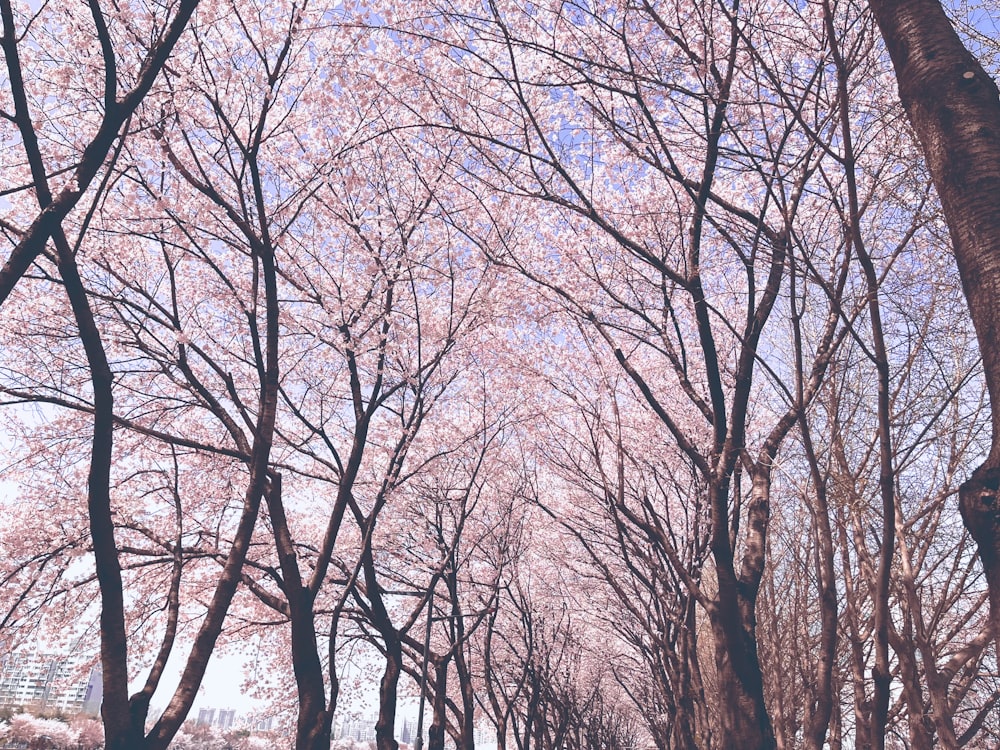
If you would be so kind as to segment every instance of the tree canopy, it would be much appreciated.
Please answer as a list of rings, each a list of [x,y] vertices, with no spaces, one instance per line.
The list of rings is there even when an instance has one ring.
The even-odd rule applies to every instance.
[[[329,750],[353,674],[378,685],[377,748],[395,750],[400,701],[418,693],[428,706],[428,748],[473,748],[484,727],[504,750],[987,747],[1000,742],[997,645],[1000,617],[1000,349],[1000,105],[996,9],[988,4],[835,0],[303,2],[0,2],[4,86],[0,88],[0,415],[5,453],[0,541],[0,644],[8,651],[64,636],[91,641],[103,669],[105,746],[115,750],[163,750],[177,740],[215,652],[255,654],[260,682],[298,750]]]

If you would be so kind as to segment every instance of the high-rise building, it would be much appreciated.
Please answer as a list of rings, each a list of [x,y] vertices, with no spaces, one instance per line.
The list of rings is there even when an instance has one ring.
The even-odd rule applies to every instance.
[[[255,717],[251,719],[250,724],[252,731],[259,731],[263,732],[272,730],[274,726],[274,718],[270,716],[265,716],[261,717]]]
[[[333,731],[337,739],[352,739],[358,742],[363,742],[375,740],[375,724],[378,718],[373,716],[362,717],[358,715],[351,715],[340,721],[336,721],[336,725],[340,729]]]
[[[84,712],[94,714],[99,713],[102,697],[101,672],[99,666],[86,667],[80,659],[70,656],[32,652],[15,652],[6,655],[0,662],[0,705],[22,706],[43,711]]]
[[[228,730],[233,728],[236,723],[237,713],[235,709],[223,708],[224,709],[210,708],[201,708],[198,712],[197,725],[211,727],[221,730]]]
[[[232,729],[236,716],[236,711],[233,709],[221,709],[218,714],[216,723],[216,727],[222,730]]]

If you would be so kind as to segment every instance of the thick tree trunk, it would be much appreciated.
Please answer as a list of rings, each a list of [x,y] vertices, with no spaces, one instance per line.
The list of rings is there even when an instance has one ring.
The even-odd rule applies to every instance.
[[[965,524],[978,544],[990,591],[991,615],[995,633],[1000,634],[1000,515],[997,496],[1000,485],[1000,94],[995,83],[965,47],[947,19],[938,0],[870,0],[870,5],[884,38],[896,72],[901,100],[921,142],[948,224],[963,287],[980,346],[992,407],[992,446],[987,460],[960,489],[960,506]]]
[[[284,580],[284,586],[291,628],[291,646],[293,667],[298,695],[298,711],[295,740],[295,750],[329,750],[332,730],[332,710],[328,710],[324,674],[319,655],[315,625],[314,596],[309,587],[303,585],[295,551],[283,504],[280,475],[275,474],[265,496],[270,516],[274,539]]]
[[[448,665],[448,660],[443,657],[435,663],[435,677],[433,707],[433,720],[429,729],[427,750],[444,750],[446,731],[446,708]]]
[[[394,631],[386,631],[382,633],[385,640],[385,666],[380,686],[379,703],[379,714],[375,729],[377,750],[398,750],[398,745],[394,735],[398,683],[402,670],[402,652],[400,642]]]
[[[295,746],[296,750],[329,750],[331,742],[332,722],[332,712],[327,709],[326,686],[322,665],[319,658],[314,624],[315,618],[311,591],[301,587],[294,597],[290,594],[289,599],[291,616],[293,665],[298,693],[298,711]]]
[[[728,510],[728,481],[712,489],[714,507],[718,509],[713,520],[712,550],[718,583],[718,590],[715,605],[710,612],[719,688],[719,716],[722,746],[752,750],[770,750],[777,745],[764,699],[763,680],[757,648],[755,606],[765,552],[767,506],[769,501],[769,475],[765,468],[755,473],[753,496],[748,514],[749,524],[747,547],[739,576],[735,572],[732,548],[724,511]]]
[[[88,508],[96,571],[101,597],[101,657],[104,697],[101,709],[108,750],[125,750],[142,747],[144,726],[136,720],[146,718],[129,712],[128,692],[127,639],[125,624],[123,586],[111,505],[110,482],[113,453],[113,377],[103,344],[71,249],[61,229],[57,228],[58,265],[73,311],[88,361],[94,393],[94,420],[90,469],[88,475]]]
[[[159,41],[151,49],[134,88],[126,92],[117,91],[116,59],[104,18],[96,4],[92,6],[96,39],[101,45],[105,73],[105,113],[100,125],[81,154],[72,180],[56,194],[52,193],[47,169],[35,130],[19,50],[20,38],[10,0],[0,0],[1,44],[14,107],[14,118],[31,171],[40,211],[0,269],[0,306],[52,238],[56,246],[59,268],[87,358],[94,394],[94,417],[91,464],[88,474],[88,512],[101,605],[100,624],[104,699],[101,710],[108,750],[136,750],[143,746],[149,696],[158,681],[162,664],[157,665],[138,701],[128,700],[127,637],[124,618],[124,595],[111,504],[110,482],[113,453],[113,377],[104,347],[76,261],[76,249],[70,246],[61,222],[78,203],[104,165],[124,125],[150,90],[194,11],[198,0],[183,0]]]
[[[711,620],[715,646],[715,659],[719,683],[718,706],[722,735],[722,746],[752,750],[769,750],[776,746],[773,730],[763,700],[763,682],[756,647],[755,633],[748,631],[737,614],[712,612]]]
[[[384,641],[384,666],[379,693],[379,714],[376,722],[375,733],[376,750],[398,750],[398,743],[395,738],[395,722],[399,679],[402,673],[403,658],[401,641],[399,632],[393,625],[383,599],[383,593],[378,583],[371,545],[371,529],[366,532],[365,546],[362,552],[362,563],[370,606],[369,617],[372,624]]]
[[[451,615],[454,626],[454,663],[462,704],[461,716],[457,717],[459,736],[454,739],[459,750],[474,750],[475,744],[474,736],[475,720],[475,691],[472,675],[468,666],[464,649],[467,637],[464,615],[459,604],[458,580],[454,561],[449,569],[448,586],[452,601]]]

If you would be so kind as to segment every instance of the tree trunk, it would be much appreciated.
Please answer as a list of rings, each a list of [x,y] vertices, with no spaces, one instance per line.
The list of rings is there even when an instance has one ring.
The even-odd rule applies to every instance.
[[[303,585],[295,551],[283,504],[280,475],[276,473],[265,496],[270,516],[275,544],[283,577],[291,629],[291,652],[298,696],[298,711],[295,740],[295,750],[329,750],[332,730],[332,711],[328,710],[324,675],[317,644],[315,624],[314,597],[309,587]]]
[[[384,641],[384,666],[379,693],[379,713],[375,728],[375,741],[377,750],[398,750],[398,743],[394,736],[398,689],[403,663],[402,648],[399,631],[393,626],[383,598],[383,593],[378,583],[371,545],[371,528],[364,533],[366,537],[362,554],[362,565],[366,582],[367,594],[370,603],[369,616],[370,621]]]
[[[827,738],[835,703],[833,685],[838,647],[838,599],[834,557],[834,548],[827,489],[827,480],[820,468],[812,441],[807,419],[803,413],[800,417],[801,433],[815,493],[814,503],[809,508],[813,522],[813,533],[816,546],[815,561],[820,613],[820,645],[814,687],[814,706],[808,713],[804,729],[803,747],[809,750],[822,750],[827,744]]]
[[[327,709],[326,687],[322,665],[319,658],[314,625],[315,619],[311,592],[303,587],[294,595],[289,594],[293,664],[298,694],[298,712],[295,745],[296,750],[330,750],[332,725],[332,712]]]
[[[124,750],[141,747],[144,742],[144,712],[130,712],[128,697],[127,642],[125,622],[123,586],[111,504],[110,484],[113,453],[113,378],[100,333],[97,327],[72,251],[61,228],[56,228],[56,239],[59,271],[64,282],[88,361],[94,394],[94,418],[90,468],[88,474],[88,513],[101,603],[100,624],[104,699],[101,708],[108,750]]]
[[[379,702],[379,714],[375,729],[377,750],[398,750],[399,746],[394,735],[398,683],[402,668],[402,651],[400,641],[395,631],[386,631],[381,634],[385,640],[385,665],[380,685]]]
[[[697,634],[697,605],[693,597],[687,597],[685,601],[685,614],[683,623],[679,629],[677,644],[679,657],[677,661],[678,672],[677,687],[677,713],[673,736],[678,750],[694,750],[700,747],[712,747],[711,722],[706,713],[705,692],[700,670]]]
[[[715,643],[715,659],[719,682],[718,705],[722,747],[752,750],[769,750],[776,746],[770,719],[764,706],[762,677],[756,647],[755,634],[746,631],[739,617],[714,611],[711,616],[712,629]]]
[[[448,584],[452,599],[452,620],[454,628],[454,664],[462,705],[461,716],[458,716],[460,738],[455,738],[459,750],[474,750],[475,744],[474,736],[475,722],[475,690],[472,676],[466,658],[465,648],[467,636],[464,616],[459,604],[457,572],[453,563],[449,569]]]
[[[711,490],[713,510],[712,551],[718,583],[718,591],[714,605],[709,611],[715,649],[715,659],[718,676],[719,717],[722,746],[750,750],[770,750],[776,746],[773,727],[764,702],[763,681],[757,648],[755,608],[765,553],[764,545],[769,499],[769,470],[759,465],[755,470],[753,495],[748,512],[748,539],[739,577],[735,571],[732,544],[727,523],[729,482],[721,482]]]
[[[448,659],[443,657],[434,664],[435,672],[435,677],[433,707],[433,720],[428,732],[428,741],[427,750],[445,750],[446,722]]]
[[[977,543],[990,590],[991,616],[995,634],[1000,638],[1000,517],[996,493],[1000,485],[1000,252],[1000,94],[995,83],[966,48],[950,24],[938,0],[871,0],[870,4],[895,68],[900,97],[922,146],[948,224],[963,287],[979,342],[992,408],[992,445],[987,459],[960,488],[960,507],[966,526]]]

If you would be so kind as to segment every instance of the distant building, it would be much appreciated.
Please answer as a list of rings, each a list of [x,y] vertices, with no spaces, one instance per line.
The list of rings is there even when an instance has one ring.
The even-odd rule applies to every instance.
[[[25,652],[17,652],[6,655],[0,662],[0,705],[21,706],[43,711],[98,714],[103,696],[102,688],[101,669],[97,666],[87,669],[79,659],[71,656]]]
[[[375,724],[378,718],[374,716],[363,717],[357,716],[351,716],[338,723],[339,725],[339,730],[334,732],[336,739],[352,739],[357,742],[363,742],[375,740]]]
[[[221,730],[228,730],[233,728],[237,718],[237,713],[235,709],[203,708],[199,710],[196,722],[197,726],[206,726],[215,728]]]
[[[99,665],[92,668],[89,675],[83,701],[82,712],[88,714],[95,716],[99,716],[103,698],[103,686],[102,671]]]
[[[375,714],[362,715],[358,714],[350,714],[344,717],[336,716],[334,720],[333,739],[340,740],[350,739],[360,743],[375,741],[375,726],[379,717]],[[415,738],[416,721],[412,717],[404,716],[397,712],[395,728],[395,735],[403,744],[410,745]]]
[[[263,732],[272,730],[274,725],[274,718],[269,716],[257,717],[252,719],[250,728],[254,731],[259,731]]]

